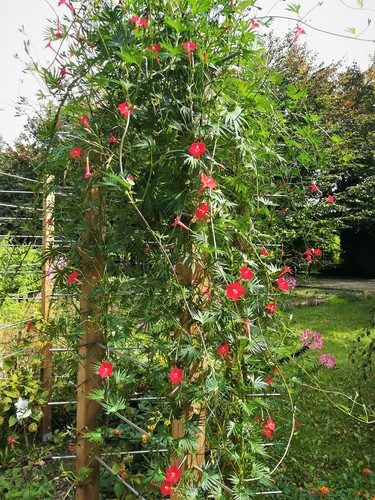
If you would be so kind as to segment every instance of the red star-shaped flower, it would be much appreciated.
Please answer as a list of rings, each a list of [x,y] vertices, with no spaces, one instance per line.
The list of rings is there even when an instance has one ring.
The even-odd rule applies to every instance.
[[[239,282],[235,282],[235,283],[227,285],[226,288],[226,294],[227,298],[229,298],[235,300],[235,301],[245,294],[245,290],[244,289]]]
[[[284,265],[284,270],[279,273],[279,277],[280,277],[287,273],[291,275],[293,274],[293,273],[289,267],[285,264]]]
[[[183,379],[183,370],[179,368],[175,367],[174,367],[168,375],[169,379],[171,380],[172,384],[176,384],[181,382]]]
[[[119,104],[118,107],[120,114],[124,115],[127,119],[132,114],[134,110],[134,106],[132,107],[130,107],[129,103],[125,101],[125,102]]]
[[[205,143],[201,142],[196,142],[192,143],[188,150],[190,154],[191,154],[199,159],[200,159],[200,156],[205,153],[206,149]]]
[[[78,120],[78,124],[83,124],[86,128],[90,129],[90,126],[87,121],[87,116],[89,115],[85,114]]]
[[[202,192],[205,188],[213,189],[217,187],[217,185],[212,176],[209,176],[203,173],[202,172],[201,178],[202,186],[199,188],[198,193]]]
[[[196,43],[189,41],[182,43],[182,47],[187,51],[188,55],[188,59],[190,62],[191,58],[191,52],[197,48],[198,46]]]
[[[106,378],[111,376],[113,371],[113,367],[112,363],[104,361],[103,361],[100,366],[98,370],[98,372],[101,378]]]
[[[248,267],[241,267],[240,270],[241,278],[248,280],[250,280],[253,278],[254,274]]]
[[[170,483],[174,484],[178,482],[182,474],[181,470],[179,469],[177,465],[175,465],[170,468],[167,468],[166,471],[166,481]]]
[[[263,247],[261,251],[262,256],[263,256],[267,257],[269,254],[267,250]]]
[[[202,204],[196,209],[195,214],[198,219],[202,219],[200,218],[205,217],[209,218],[210,217],[208,213],[209,207],[207,204]]]
[[[8,445],[15,444],[19,444],[19,442],[14,439],[13,436],[10,436],[7,442]]]
[[[278,310],[278,305],[275,303],[268,303],[265,307],[271,314],[275,312],[274,311]]]
[[[77,271],[74,271],[68,275],[67,280],[68,283],[80,283],[80,280],[78,278],[79,275]]]
[[[335,200],[333,196],[332,195],[328,195],[326,201],[329,203],[333,203]]]
[[[314,248],[313,250],[313,254],[316,256],[318,256],[322,255],[322,250],[319,248]]]
[[[161,484],[160,489],[161,492],[163,497],[165,497],[171,494],[173,490],[172,485],[168,480],[166,480]]]
[[[229,347],[228,344],[223,344],[218,348],[217,352],[218,354],[224,356],[222,355],[227,355],[229,351]]]
[[[77,159],[82,160],[81,156],[82,150],[82,148],[78,147],[74,147],[70,152],[70,156],[73,158],[79,158]]]
[[[289,283],[285,278],[281,277],[277,280],[277,285],[279,290],[282,290],[287,291],[289,288]]]
[[[147,18],[143,18],[138,16],[133,15],[131,18],[131,20],[134,24],[135,22],[135,29],[138,30],[140,26],[143,26],[145,28],[147,27],[148,23],[148,22]]]

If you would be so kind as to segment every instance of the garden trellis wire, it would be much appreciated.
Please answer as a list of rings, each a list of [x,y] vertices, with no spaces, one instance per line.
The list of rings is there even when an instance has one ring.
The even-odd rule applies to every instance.
[[[54,315],[58,299],[78,300],[79,296],[75,294],[59,293],[54,290],[53,280],[49,279],[52,263],[49,254],[52,248],[59,244],[62,251],[73,243],[55,237],[56,225],[53,220],[55,200],[54,190],[49,188],[49,194],[43,198],[43,208],[0,202],[1,206],[14,209],[14,215],[0,218],[4,222],[24,220],[36,222],[42,220],[42,234],[19,234],[11,232],[1,235],[3,247],[8,249],[23,247],[22,242],[32,239],[42,239],[42,244],[38,245],[28,242],[27,248],[39,249],[39,262],[27,262],[20,265],[8,263],[7,269],[1,270],[1,274],[13,276],[21,274],[38,276],[42,284],[41,297],[37,298],[40,288],[9,294],[5,293],[1,300],[40,302],[43,321],[47,324],[50,318]],[[85,354],[78,362],[78,371],[81,371],[81,381],[78,380],[78,388],[84,396],[75,400],[56,401],[52,399],[52,380],[56,378],[69,379],[69,375],[58,375],[53,373],[53,356],[59,353],[76,353],[78,349],[64,346],[53,347],[51,342],[47,342],[43,349],[41,376],[43,388],[50,396],[44,408],[41,429],[43,440],[49,440],[52,434],[51,407],[56,406],[77,405],[77,435],[90,424],[89,420],[100,411],[96,407],[92,414],[88,408],[91,403],[87,397],[96,386],[91,375],[87,375],[93,363],[101,359],[103,352],[120,357],[143,368],[151,369],[145,362],[123,352],[128,350],[136,352],[141,350],[143,346],[108,346],[103,344],[99,336],[95,342],[89,341],[87,331],[81,338],[81,350],[84,349]],[[93,459],[110,473],[138,498],[145,498],[137,491],[135,486],[126,481],[105,461],[105,457],[121,456],[136,456],[168,452],[165,448],[118,451],[111,453],[101,451],[97,445],[93,456],[93,446],[82,446],[84,453],[78,458],[77,454],[51,456],[53,460],[77,459],[78,468],[92,463]],[[138,432],[153,440],[153,435],[149,431],[118,412],[114,412],[115,417]],[[38,318],[32,317],[0,325],[0,330],[19,328],[23,325],[33,323]],[[163,402],[166,398],[149,395],[141,397],[130,397],[127,402],[137,404],[143,401]],[[18,210],[33,210],[34,214],[42,210],[43,214],[42,218],[17,217]],[[33,191],[26,191],[17,189],[0,191],[0,198],[3,193],[17,195],[29,194],[33,196]],[[280,393],[249,393],[248,398],[277,397]],[[252,493],[256,495],[277,495],[283,493],[278,490]],[[34,180],[9,174],[4,174],[23,182],[35,182]],[[202,474],[201,462],[197,463],[191,462],[190,467]],[[218,485],[231,494],[231,489],[220,481],[216,480]],[[187,461],[188,455],[177,461],[179,468]],[[48,189],[53,183],[53,178],[48,178],[45,185]],[[23,350],[10,355],[18,356],[27,352]],[[213,415],[212,411],[206,418],[207,423]],[[85,308],[84,302],[81,296],[81,308]],[[129,292],[119,292],[118,295],[123,295]],[[274,446],[271,442],[264,446]],[[77,386],[70,380],[70,385]],[[89,500],[95,500],[92,495]]]

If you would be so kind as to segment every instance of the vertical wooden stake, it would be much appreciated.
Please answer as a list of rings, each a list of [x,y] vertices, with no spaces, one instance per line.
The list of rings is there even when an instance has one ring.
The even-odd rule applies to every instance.
[[[187,469],[194,469],[195,466],[201,468],[205,459],[205,439],[206,417],[206,410],[201,408],[201,405],[199,403],[186,407],[182,413],[181,419],[176,419],[172,421],[172,436],[175,440],[184,436],[184,422],[191,419],[195,415],[199,416],[198,432],[197,439],[198,449],[196,453],[192,454],[188,453],[186,459],[180,469],[182,472]],[[196,261],[194,271],[185,264],[179,262],[176,266],[176,273],[180,278],[181,284],[190,284],[202,290],[205,286],[207,288],[208,284],[204,274],[204,269]],[[200,335],[196,331],[195,325],[191,323],[191,319],[185,313],[182,321],[185,330],[189,330],[194,335]],[[190,377],[193,381],[205,367],[205,361],[203,359],[200,366],[191,367]],[[171,466],[175,465],[179,466],[181,462],[181,458],[171,457]],[[179,494],[172,492],[171,496],[171,500],[179,500]]]
[[[83,438],[82,435],[87,431],[91,431],[98,427],[98,420],[100,413],[100,405],[95,401],[86,398],[94,389],[100,387],[100,378],[91,364],[101,361],[103,350],[98,344],[103,342],[102,327],[98,319],[100,297],[96,296],[96,290],[101,284],[104,273],[104,261],[103,256],[99,249],[103,234],[100,191],[98,187],[93,187],[87,194],[85,202],[86,208],[84,219],[88,226],[87,232],[83,235],[82,266],[82,281],[80,305],[81,309],[81,319],[82,325],[85,329],[85,333],[80,337],[78,372],[77,403],[77,456],[76,465],[77,475],[84,468],[89,469],[90,475],[77,485],[75,500],[99,500],[99,464],[95,457],[100,454],[99,445]],[[95,256],[89,250],[96,248]]]
[[[53,211],[55,200],[55,196],[52,191],[46,196],[44,196],[43,201],[42,239],[42,254],[43,260],[42,275],[42,316],[45,324],[47,323],[51,312],[51,305],[52,301],[51,297],[53,289],[52,278],[50,274],[51,268],[51,263],[50,259],[46,259],[48,248],[54,239],[54,234]],[[50,399],[51,391],[52,360],[51,345],[48,341],[43,349],[42,356],[41,378],[43,390],[48,394],[48,399]],[[51,420],[51,405],[44,405],[41,427],[41,435],[43,441],[47,441],[52,437]],[[46,188],[53,183],[53,176],[49,176],[45,185]]]

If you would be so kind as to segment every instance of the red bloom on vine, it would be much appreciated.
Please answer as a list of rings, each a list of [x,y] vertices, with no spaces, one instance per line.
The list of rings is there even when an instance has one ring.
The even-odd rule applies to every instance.
[[[111,134],[109,138],[109,143],[114,143],[118,141],[119,139],[113,135]]]
[[[278,305],[275,303],[268,303],[265,307],[271,314],[278,310]]]
[[[171,482],[170,482],[167,480],[166,480],[161,484],[160,489],[161,492],[163,497],[167,496],[171,494],[173,490]]]
[[[80,280],[78,278],[79,275],[77,271],[74,271],[68,275],[67,280],[67,281],[69,284],[74,283],[80,283]]]
[[[170,483],[174,484],[178,482],[182,474],[181,470],[179,469],[177,465],[175,465],[170,468],[167,468],[166,471],[166,481],[168,481]]]
[[[168,375],[169,379],[171,380],[172,384],[175,384],[180,383],[183,379],[183,370],[179,368],[175,367],[174,367],[170,372]]]
[[[326,201],[329,203],[333,203],[335,200],[333,196],[332,195],[328,195]]]
[[[273,433],[276,429],[276,426],[274,421],[270,418],[264,423],[264,429],[263,433],[266,437],[271,438]]]
[[[157,54],[161,49],[161,45],[159,44],[152,44],[147,50],[155,54],[155,59],[160,65],[160,62],[159,58]]]
[[[146,28],[148,24],[148,19],[133,15],[131,18],[131,20],[134,24],[135,22],[135,29],[138,30],[140,26],[144,26],[142,27]]]
[[[305,30],[298,25],[296,27],[297,32],[292,42],[293,44],[301,35],[305,35],[307,34]]]
[[[312,262],[312,253],[310,249],[308,247],[305,252],[301,255],[306,255],[303,260],[305,260],[309,262]]]
[[[254,274],[248,267],[241,267],[240,270],[241,278],[248,280],[250,280],[253,278]]]
[[[266,383],[269,385],[272,385],[274,382],[273,378],[270,376],[269,375],[266,379]]]
[[[229,350],[229,348],[228,344],[223,344],[218,348],[217,352],[218,354],[223,356],[228,354]]]
[[[322,250],[319,248],[314,248],[313,250],[313,254],[316,256],[318,256],[322,255]]]
[[[198,193],[202,192],[203,190],[207,188],[209,189],[213,189],[217,187],[217,185],[212,176],[209,176],[203,173],[202,172],[201,178],[202,186],[199,188]]]
[[[227,285],[226,288],[226,297],[236,301],[237,300],[246,293],[244,289],[239,282],[235,282],[235,283]]]
[[[190,231],[190,228],[185,225],[185,224],[181,222],[180,217],[181,216],[177,216],[174,221],[171,225],[172,227],[176,227],[177,225],[181,227],[186,230]]]
[[[284,270],[279,273],[279,277],[283,276],[284,274],[289,273],[291,276],[293,273],[289,267],[285,264],[284,265]]]
[[[313,191],[314,192],[319,190],[319,188],[315,183],[311,183],[310,186],[311,191]]]
[[[30,321],[27,326],[26,331],[28,332],[36,329],[36,328],[32,321]]]
[[[89,115],[85,114],[78,120],[77,124],[78,123],[79,124],[83,124],[86,128],[90,129],[90,126],[87,121],[87,116]]]
[[[129,103],[125,101],[125,102],[119,104],[118,107],[120,114],[124,115],[127,118],[129,118],[131,114],[132,115],[134,110],[134,106],[130,107]]]
[[[92,175],[90,171],[89,161],[87,158],[86,165],[86,170],[84,176],[85,179],[88,179],[92,177]]]
[[[82,160],[81,156],[82,150],[83,149],[79,147],[75,147],[69,153],[72,158],[79,158],[77,159]]]
[[[111,376],[113,371],[113,367],[112,363],[104,361],[103,361],[98,369],[98,374],[99,374],[101,378],[106,378]]]
[[[56,36],[54,37],[61,38],[63,37],[63,33],[61,31],[61,27],[60,22],[58,19],[57,30],[54,34]]]
[[[198,219],[205,217],[209,218],[211,216],[208,214],[209,206],[206,204],[202,204],[196,209],[195,214]]]
[[[189,153],[196,157],[198,157],[198,160],[200,160],[200,156],[205,153],[206,149],[205,143],[201,142],[196,142],[192,143],[188,151],[189,151]]]
[[[263,256],[267,257],[269,254],[267,250],[263,247],[261,251],[262,256]]]
[[[14,439],[13,436],[10,436],[7,442],[7,445],[15,444],[19,444],[19,442]]]
[[[245,326],[246,331],[249,337],[250,337],[251,333],[251,328],[250,326],[251,322],[249,318],[244,318],[243,321],[242,321]]]
[[[253,19],[250,19],[250,23],[251,25],[249,29],[247,30],[250,31],[256,28],[259,28],[260,24]]]
[[[289,288],[289,283],[285,278],[281,277],[277,280],[277,285],[279,290],[282,290],[287,291]]]
[[[59,0],[58,5],[58,6],[65,5],[73,12],[75,10],[72,4],[66,0]]]
[[[191,52],[197,48],[198,46],[196,43],[189,41],[182,43],[182,47],[187,51],[188,55],[188,59],[190,62],[191,58]]]
[[[362,471],[363,472],[366,474],[370,474],[371,472],[372,471],[368,468],[363,468]]]

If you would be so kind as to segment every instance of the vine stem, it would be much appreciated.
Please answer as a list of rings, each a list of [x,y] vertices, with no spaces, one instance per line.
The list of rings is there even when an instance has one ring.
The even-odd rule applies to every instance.
[[[123,149],[125,138],[126,137],[129,126],[130,120],[130,110],[128,113],[126,125],[121,139],[119,155],[119,161],[120,171],[123,176],[124,174],[122,157],[123,157]]]

